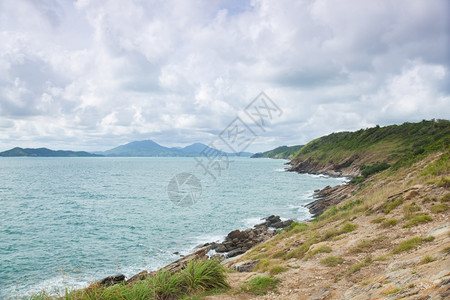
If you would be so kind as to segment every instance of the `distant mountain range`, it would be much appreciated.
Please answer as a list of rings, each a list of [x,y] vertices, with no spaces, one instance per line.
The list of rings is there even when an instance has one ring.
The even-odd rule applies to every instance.
[[[304,146],[302,145],[298,145],[294,146],[281,146],[271,150],[265,152],[259,153],[255,153],[255,154],[250,157],[252,158],[273,158],[286,159],[290,159],[295,156],[295,154]]]
[[[172,147],[171,148],[160,145],[151,140],[146,140],[142,141],[136,141],[102,152],[95,152],[96,154],[100,154],[105,156],[122,157],[190,157],[202,155],[202,152],[209,155],[218,151],[201,143],[197,143],[181,148]],[[219,153],[229,156],[239,156],[248,157],[252,155],[252,153],[245,152],[235,153],[228,153],[220,151]]]
[[[222,155],[248,157],[253,154],[248,152],[232,153],[228,153],[216,150],[201,143],[195,143],[184,148],[166,147],[158,144],[151,140],[145,140],[143,141],[137,141],[122,145],[106,151],[89,153],[84,151],[64,151],[60,150],[56,151],[45,148],[21,148],[17,147],[0,153],[0,157],[28,156],[35,157],[97,157],[101,156],[116,157],[191,157],[205,155],[212,155],[218,153]]]

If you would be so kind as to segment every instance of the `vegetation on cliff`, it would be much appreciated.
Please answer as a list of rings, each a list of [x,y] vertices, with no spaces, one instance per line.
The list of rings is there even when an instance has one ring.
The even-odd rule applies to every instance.
[[[297,145],[295,146],[281,146],[271,150],[265,152],[259,153],[257,153],[251,156],[251,158],[268,158],[285,159],[289,159],[293,158],[296,154],[303,146],[304,145]]]
[[[295,157],[291,160],[292,171],[305,172],[327,173],[331,175],[349,175],[353,177],[362,175],[358,183],[363,181],[369,176],[390,167],[393,170],[410,166],[414,163],[426,157],[431,153],[449,148],[450,142],[450,122],[446,120],[425,120],[418,123],[405,123],[401,125],[392,125],[384,127],[378,126],[353,132],[343,132],[335,133],[313,140],[299,150]]]

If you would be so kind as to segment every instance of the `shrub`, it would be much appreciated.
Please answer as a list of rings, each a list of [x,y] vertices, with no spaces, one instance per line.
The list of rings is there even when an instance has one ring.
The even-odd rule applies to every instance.
[[[342,258],[333,256],[329,256],[319,261],[323,264],[329,267],[333,267],[339,265],[337,264],[341,264],[345,261]]]
[[[349,183],[349,184],[353,185],[357,185],[365,181],[366,178],[362,176],[357,176],[353,178],[352,178]]]
[[[154,289],[154,293],[160,298],[165,299],[174,297],[182,293],[182,288],[181,284],[184,282],[179,273],[173,274],[166,270],[160,270],[152,279],[152,285]]]
[[[372,165],[366,167],[362,170],[361,175],[366,178],[369,177],[369,176],[382,171],[385,170],[391,166],[389,164],[385,162],[380,162],[382,163],[376,163]]]
[[[303,231],[305,231],[308,227],[309,226],[305,223],[292,222],[289,226],[284,229],[284,231],[289,232],[292,234],[297,233]]]
[[[191,260],[185,268],[181,273],[184,281],[189,290],[207,290],[217,288],[224,288],[228,287],[226,280],[225,270],[218,260],[208,260],[204,261],[200,260]]]
[[[275,279],[271,277],[263,276],[258,276],[253,278],[248,281],[242,286],[242,291],[250,293],[254,295],[263,295],[267,294],[268,291],[272,291],[276,290],[276,286],[280,281],[279,279]]]
[[[432,221],[432,219],[429,215],[425,214],[421,215],[416,215],[411,217],[410,221],[409,221],[402,227],[405,228],[409,228],[420,224],[425,223]]]

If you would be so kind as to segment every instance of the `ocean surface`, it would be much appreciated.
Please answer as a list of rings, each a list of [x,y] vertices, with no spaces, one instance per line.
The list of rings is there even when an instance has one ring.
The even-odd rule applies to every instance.
[[[83,287],[93,280],[120,273],[131,276],[144,269],[155,270],[179,258],[174,252],[188,253],[199,243],[221,240],[233,229],[244,229],[261,222],[261,218],[274,214],[300,221],[310,218],[309,211],[302,206],[311,201],[313,190],[338,184],[346,179],[284,172],[284,160],[233,158],[221,170],[202,168],[194,158],[26,158],[0,158],[0,299],[25,297],[42,290],[52,293],[64,293],[64,287],[76,288]],[[193,174],[201,184],[201,188],[196,187],[192,206],[180,206],[168,197],[168,184],[175,175],[183,172]],[[180,185],[179,193],[189,193],[189,184],[183,191]]]

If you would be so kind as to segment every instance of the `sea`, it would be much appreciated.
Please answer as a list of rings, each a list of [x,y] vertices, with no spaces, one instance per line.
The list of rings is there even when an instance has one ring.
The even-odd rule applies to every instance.
[[[205,242],[220,241],[232,230],[250,228],[269,215],[279,215],[282,219],[307,220],[312,217],[304,205],[311,201],[314,190],[343,183],[347,179],[286,172],[286,160],[230,157],[228,161],[218,161],[213,165],[205,165],[197,158],[184,157],[154,158],[131,158],[87,157],[79,158],[1,157],[0,162],[0,299],[22,299],[43,291],[49,294],[63,295],[65,290],[86,287],[90,282],[115,274],[124,274],[129,277],[143,270],[155,270],[193,251],[196,246]]]

